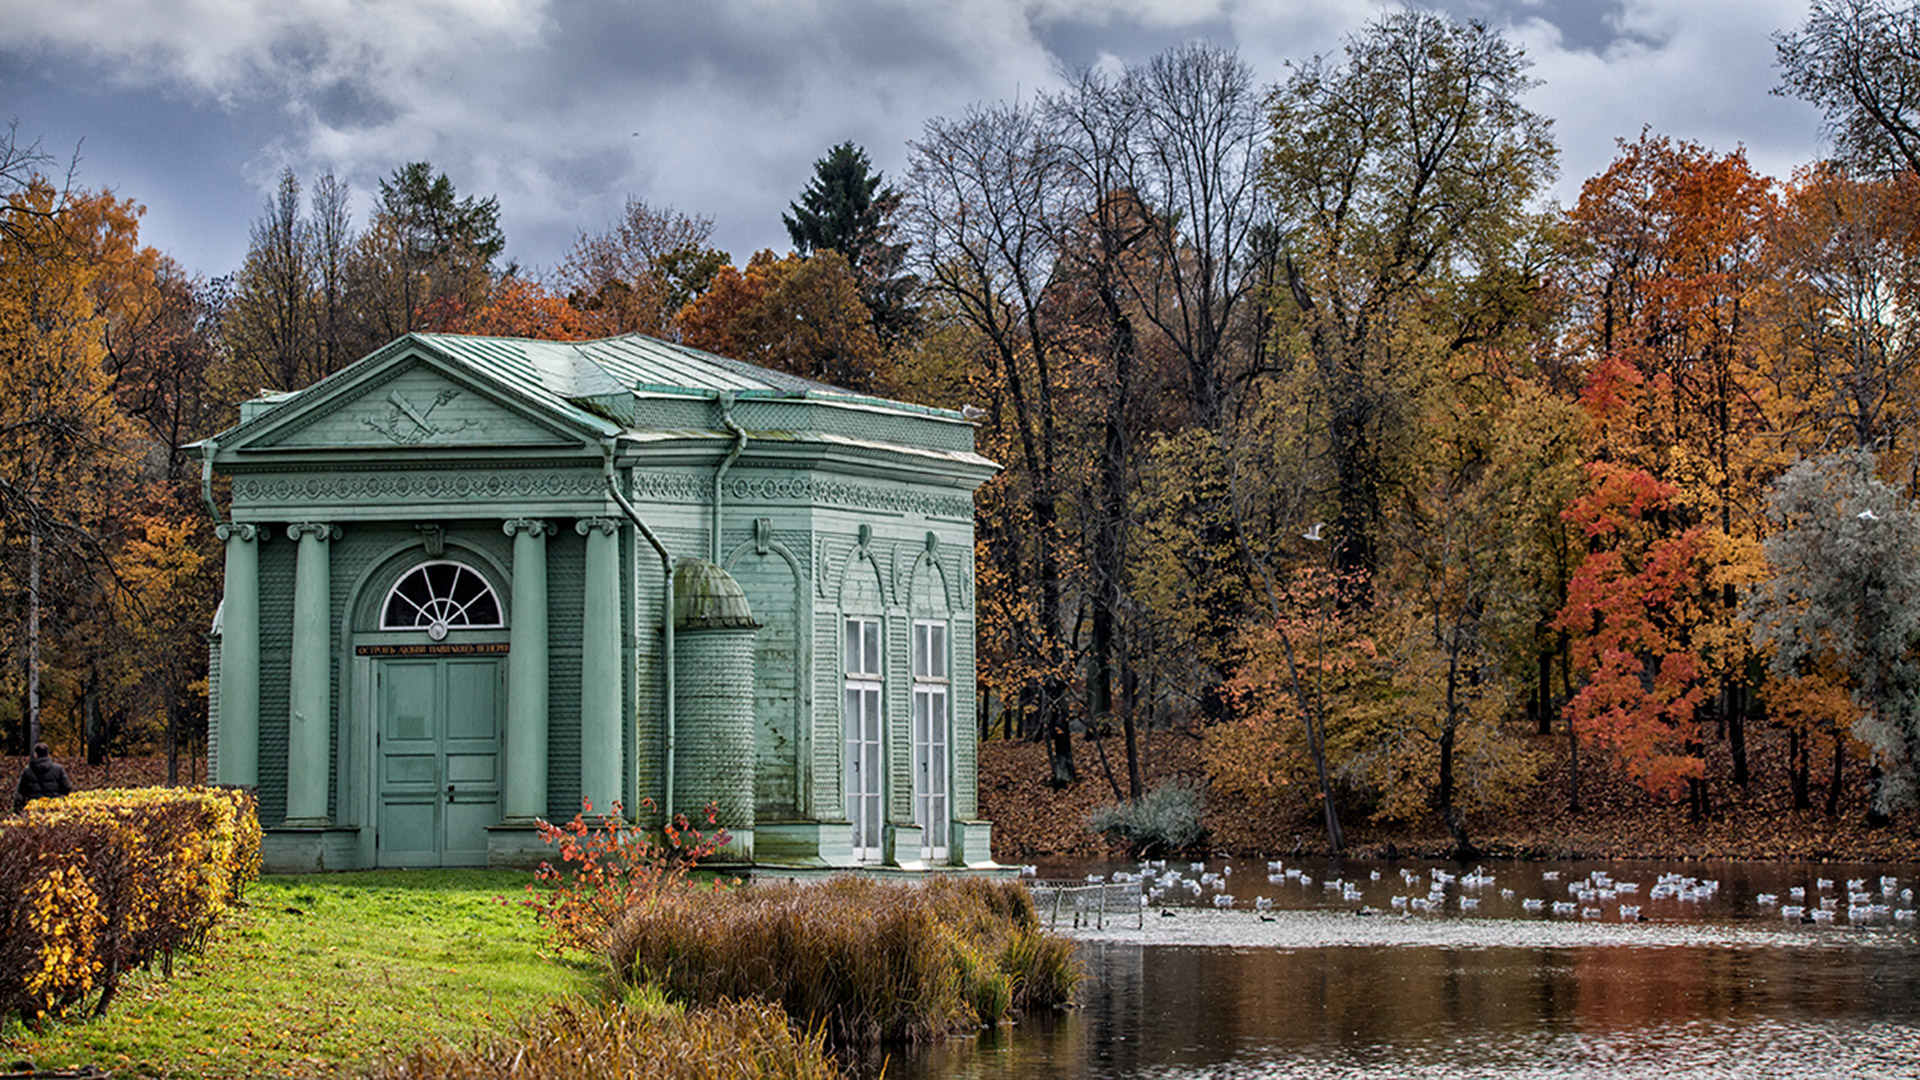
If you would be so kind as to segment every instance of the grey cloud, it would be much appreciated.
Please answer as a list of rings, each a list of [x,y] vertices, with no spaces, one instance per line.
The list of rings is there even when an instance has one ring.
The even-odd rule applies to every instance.
[[[1202,6],[1178,0],[955,0],[934,4],[863,1],[516,0],[361,8],[319,3],[234,4],[227,17],[168,23],[128,0],[119,17],[30,10],[10,28],[0,15],[0,98],[50,144],[88,134],[90,183],[111,184],[150,204],[146,237],[208,273],[230,270],[244,253],[248,226],[283,164],[308,177],[326,168],[351,181],[363,214],[376,181],[407,160],[431,160],[467,192],[499,196],[511,255],[527,266],[552,266],[579,231],[604,229],[629,195],[715,218],[717,242],[737,258],[788,243],[779,217],[829,145],[850,137],[897,179],[926,120],[1050,86],[1059,66],[1084,66],[1109,55],[1131,62],[1197,36],[1238,46],[1263,82],[1285,78],[1284,61],[1329,51],[1383,8],[1370,0],[1227,0]],[[1612,138],[1635,136],[1642,125],[1726,149],[1743,140],[1762,167],[1781,172],[1817,153],[1817,121],[1767,92],[1774,80],[1766,34],[1804,18],[1804,0],[1444,0],[1456,15],[1486,19],[1525,43],[1545,84],[1530,100],[1554,121],[1564,151],[1562,201],[1612,157]]]

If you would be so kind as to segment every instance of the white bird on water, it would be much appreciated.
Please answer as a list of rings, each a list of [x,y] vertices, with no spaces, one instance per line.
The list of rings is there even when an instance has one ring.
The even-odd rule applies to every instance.
[[[1871,509],[1866,509],[1857,514],[1858,519],[1871,522],[1880,520],[1880,517]]]

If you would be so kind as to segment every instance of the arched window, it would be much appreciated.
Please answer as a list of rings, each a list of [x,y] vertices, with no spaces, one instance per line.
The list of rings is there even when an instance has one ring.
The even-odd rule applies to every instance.
[[[503,625],[500,603],[492,589],[480,574],[464,564],[447,560],[435,560],[419,564],[400,578],[390,591],[383,607],[380,624],[381,630],[402,630],[425,629],[434,641],[443,640],[450,628],[497,628]]]

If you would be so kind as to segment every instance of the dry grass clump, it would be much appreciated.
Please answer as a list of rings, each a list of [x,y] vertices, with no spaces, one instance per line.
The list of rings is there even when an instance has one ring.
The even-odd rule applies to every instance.
[[[726,1001],[695,1010],[634,1007],[618,1002],[595,1006],[577,1000],[561,1002],[518,1036],[463,1049],[441,1041],[423,1044],[398,1061],[368,1075],[376,1080],[717,1080],[750,1077],[772,1080],[836,1080],[842,1073],[824,1048],[822,1034],[796,1034],[783,1010],[766,1002]]]
[[[614,926],[608,955],[615,971],[631,984],[654,987],[671,1000],[704,1005],[732,998],[755,998],[781,1006],[796,1023],[824,1031],[837,1047],[929,1040],[1069,1004],[1080,975],[1071,943],[1040,931],[1029,892],[1019,883],[937,877],[921,884],[882,884],[866,878],[840,877],[819,884],[765,883],[719,893],[676,892],[628,911]]]

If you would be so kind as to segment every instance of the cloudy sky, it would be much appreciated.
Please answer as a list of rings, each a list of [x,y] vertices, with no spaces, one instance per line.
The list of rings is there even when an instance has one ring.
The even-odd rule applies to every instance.
[[[605,229],[629,196],[714,219],[717,243],[741,262],[757,248],[789,246],[780,217],[828,146],[852,138],[890,177],[904,172],[909,143],[930,117],[957,116],[971,103],[1024,98],[1057,84],[1061,68],[1143,60],[1171,45],[1198,38],[1237,48],[1264,84],[1284,80],[1287,62],[1330,51],[1389,5],[1363,0],[400,0],[0,0],[0,118],[63,162],[78,151],[80,184],[110,188],[147,206],[143,238],[197,272],[213,276],[236,268],[277,175],[290,166],[304,179],[328,169],[348,180],[363,214],[378,180],[406,161],[429,160],[466,193],[499,196],[510,257],[533,269],[552,267],[580,231]],[[1770,34],[1804,23],[1807,0],[1446,0],[1438,5],[1460,18],[1482,18],[1523,45],[1541,82],[1528,104],[1552,119],[1563,159],[1555,197],[1565,204],[1642,127],[1725,151],[1743,145],[1758,168],[1780,177],[1822,152],[1818,117],[1809,106],[1768,93],[1777,82]]]

